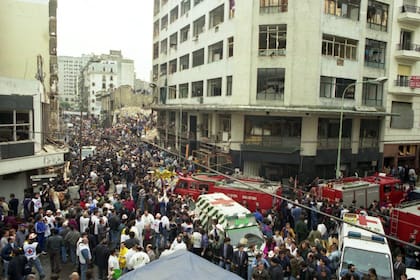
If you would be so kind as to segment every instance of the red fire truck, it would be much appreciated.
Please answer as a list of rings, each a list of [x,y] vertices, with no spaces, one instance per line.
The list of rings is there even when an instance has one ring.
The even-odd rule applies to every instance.
[[[407,241],[411,238],[416,239],[416,243],[420,242],[420,234],[418,234],[420,231],[420,201],[417,200],[406,203],[400,205],[392,210],[390,224],[390,230],[389,234],[398,238],[402,240]]]
[[[230,197],[234,200],[246,206],[250,210],[254,212],[258,206],[262,210],[266,210],[270,209],[274,206],[278,206],[280,200],[272,196],[272,194],[281,195],[282,191],[281,185],[278,183],[269,183],[261,179],[247,178],[241,178],[235,182],[231,182],[224,176],[208,174],[197,174],[190,176],[179,176],[178,181],[173,192],[182,195],[190,195],[196,200],[200,194],[223,193]],[[265,192],[256,190],[255,188],[263,189]]]
[[[342,199],[345,204],[350,204],[354,199],[356,202],[356,207],[360,206],[367,207],[375,200],[382,204],[386,203],[390,203],[393,205],[399,205],[404,200],[407,193],[406,192],[403,185],[400,180],[392,177],[377,175],[379,176],[370,176],[362,178],[349,177],[338,181],[330,181],[319,185],[319,193],[322,198],[326,198],[333,202]]]

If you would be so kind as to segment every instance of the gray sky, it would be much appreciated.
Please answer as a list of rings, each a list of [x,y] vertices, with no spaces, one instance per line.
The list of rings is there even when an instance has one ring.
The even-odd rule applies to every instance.
[[[80,56],[82,54],[86,54],[93,53],[97,54],[108,53],[110,49],[121,50],[124,57],[135,60],[135,70],[138,78],[149,81],[151,68],[152,40],[153,0],[60,0],[58,3],[57,19],[58,51],[58,55]]]

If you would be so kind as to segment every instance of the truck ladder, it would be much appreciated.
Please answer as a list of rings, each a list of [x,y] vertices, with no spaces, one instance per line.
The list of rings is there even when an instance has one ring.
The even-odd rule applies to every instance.
[[[398,221],[399,215],[399,211],[396,211],[394,208],[391,214],[390,229],[390,235],[392,236],[396,236],[397,234]]]

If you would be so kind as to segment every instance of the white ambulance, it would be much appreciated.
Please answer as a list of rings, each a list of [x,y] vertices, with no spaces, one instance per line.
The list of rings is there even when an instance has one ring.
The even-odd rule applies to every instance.
[[[384,231],[380,219],[376,217],[367,216],[349,213],[345,213],[343,219],[346,223],[342,223],[339,239],[339,247],[342,252],[340,266],[338,272],[341,277],[346,273],[349,264],[355,265],[356,271],[361,277],[368,274],[369,268],[375,268],[378,279],[389,280],[393,280],[393,262],[391,252],[386,238],[380,235],[373,233],[368,230],[384,235]]]
[[[218,223],[222,226],[225,235],[231,239],[231,243],[234,247],[240,243],[242,238],[246,238],[249,244],[255,244],[257,248],[260,248],[264,242],[263,235],[253,214],[247,209],[223,193],[214,193],[210,194],[205,194],[198,197],[195,211],[199,218],[202,226],[207,232],[212,231],[212,223],[213,219],[217,219]]]

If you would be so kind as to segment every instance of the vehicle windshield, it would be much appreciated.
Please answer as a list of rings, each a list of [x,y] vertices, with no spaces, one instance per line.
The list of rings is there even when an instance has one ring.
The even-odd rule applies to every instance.
[[[231,239],[231,243],[236,246],[239,242],[240,242],[241,238],[247,238],[249,244],[256,244],[258,248],[260,246],[261,246],[264,241],[262,237],[261,231],[259,230],[258,226],[253,226],[251,227],[247,227],[227,230],[227,234]]]
[[[347,268],[348,264],[353,264],[356,266],[356,270],[365,275],[367,275],[370,268],[375,268],[377,273],[378,279],[387,280],[392,280],[392,267],[391,263],[392,261],[390,255],[387,254],[370,251],[348,247],[346,247],[343,253],[343,257],[342,270]]]

